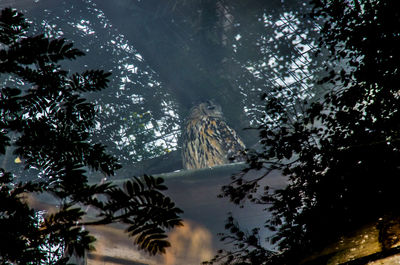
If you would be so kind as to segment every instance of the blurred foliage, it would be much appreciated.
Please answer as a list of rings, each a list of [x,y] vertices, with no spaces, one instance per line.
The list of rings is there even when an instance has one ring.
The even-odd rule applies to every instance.
[[[72,60],[84,54],[62,38],[49,38],[43,35],[29,35],[28,30],[29,26],[22,14],[9,8],[1,11],[0,18],[0,72],[6,79],[10,76],[18,80],[20,85],[2,87],[0,91],[0,150],[5,160],[11,150],[22,161],[26,169],[35,169],[38,174],[30,176],[29,181],[22,181],[19,175],[4,168],[0,168],[0,264],[66,264],[72,255],[83,256],[84,252],[91,249],[94,239],[84,227],[94,225],[117,223],[125,224],[136,245],[151,254],[164,253],[169,244],[166,238],[166,230],[182,224],[178,214],[182,212],[161,192],[166,189],[162,179],[145,176],[126,181],[123,188],[106,182],[95,185],[88,184],[87,170],[100,171],[106,176],[112,176],[115,170],[120,168],[116,158],[106,153],[105,146],[89,140],[90,133],[95,124],[95,105],[86,101],[82,94],[102,90],[108,85],[110,73],[99,70],[86,70],[81,73],[71,73],[63,69],[60,64],[66,59]],[[50,215],[31,208],[29,194],[50,196],[59,208]],[[91,208],[91,217],[84,209]]]
[[[109,89],[101,91],[95,95],[85,94],[86,98],[97,105],[98,111],[96,118],[96,125],[91,132],[93,141],[99,141],[107,145],[110,151],[124,164],[135,162],[155,157],[176,149],[176,143],[179,132],[179,117],[176,113],[176,104],[171,97],[163,88],[155,72],[148,65],[134,46],[135,42],[129,41],[126,37],[96,5],[93,1],[80,0],[51,2],[40,1],[29,6],[27,12],[34,23],[34,32],[44,32],[47,37],[66,37],[74,41],[74,44],[87,54],[80,62],[66,62],[62,66],[73,71],[89,69],[94,67],[108,70],[114,74],[110,77]]]
[[[299,264],[303,258],[337,240],[342,236],[367,223],[382,220],[387,216],[399,216],[398,200],[400,148],[399,140],[400,122],[398,107],[400,103],[399,88],[400,46],[400,7],[397,1],[375,1],[313,0],[312,18],[322,26],[318,52],[329,50],[330,56],[325,65],[327,75],[318,81],[322,84],[327,84],[332,88],[321,100],[304,106],[304,112],[295,119],[275,95],[266,95],[265,113],[273,120],[267,119],[259,129],[263,151],[250,153],[248,158],[249,168],[239,175],[228,185],[223,188],[223,194],[239,205],[246,200],[263,205],[272,212],[273,218],[266,220],[266,226],[277,233],[268,240],[277,246],[275,254],[265,251],[265,259],[258,264]],[[237,251],[228,251],[211,262],[223,264],[254,264],[251,260],[260,250],[257,244],[249,245],[247,237],[239,237],[244,233],[237,229],[232,231],[230,224],[230,233]],[[261,184],[262,179],[268,177],[268,173],[278,169],[289,182],[286,188],[275,191]],[[246,171],[267,168],[266,174],[256,179],[249,179]],[[385,232],[381,231],[380,240],[384,241]],[[250,246],[250,251],[243,247]]]
[[[325,88],[310,85],[321,70],[320,64],[324,57],[310,58],[317,36],[316,23],[303,14],[309,13],[310,6],[298,1],[238,1],[209,0],[187,1],[179,0],[169,1],[149,0],[145,1],[127,0],[105,1],[88,0],[54,1],[39,0],[23,6],[38,25],[36,31],[44,30],[48,36],[63,36],[73,40],[87,55],[82,63],[69,63],[64,66],[68,69],[81,70],[96,67],[113,71],[109,90],[100,92],[96,97],[87,97],[98,105],[100,111],[93,134],[93,140],[103,142],[124,163],[128,164],[166,154],[179,148],[180,127],[190,108],[201,101],[213,99],[221,105],[228,122],[241,136],[249,147],[257,143],[256,131],[242,132],[243,128],[260,125],[264,118],[264,101],[260,100],[260,94],[274,95],[295,117],[299,112],[299,101],[317,97]],[[139,116],[147,114],[143,121]]]
[[[311,58],[311,51],[317,39],[316,24],[306,15],[311,10],[309,5],[296,1],[219,1],[213,0],[203,1],[141,1],[119,0],[112,6],[103,2],[98,4],[109,16],[114,18],[113,22],[133,40],[137,40],[135,45],[146,60],[157,73],[165,88],[177,100],[180,117],[185,117],[190,107],[195,103],[212,98],[221,105],[228,121],[241,135],[248,145],[253,145],[257,139],[253,133],[243,133],[241,129],[262,123],[264,102],[260,100],[260,93],[276,94],[275,89],[283,86],[280,101],[296,115],[298,108],[298,102],[308,98],[314,98],[322,88],[312,87],[310,83],[321,69],[320,64],[324,57]],[[132,23],[137,27],[130,27]]]
[[[243,229],[230,214],[226,222],[225,227],[229,234],[219,234],[221,241],[230,242],[233,246],[232,251],[231,249],[225,250],[218,250],[218,252],[212,260],[203,262],[202,265],[217,263],[223,265],[235,264],[239,265],[264,264],[268,261],[278,261],[279,257],[275,252],[265,248],[260,238],[259,232],[260,228],[254,228],[251,232],[243,231]]]

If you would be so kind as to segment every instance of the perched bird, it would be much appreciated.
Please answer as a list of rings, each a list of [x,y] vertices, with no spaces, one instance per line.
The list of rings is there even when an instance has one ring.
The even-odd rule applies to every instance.
[[[244,153],[245,145],[234,130],[225,123],[221,109],[222,108],[211,100],[200,104],[192,108],[185,122],[183,133],[183,145],[182,149],[183,167],[186,169],[195,169],[215,166],[234,162],[245,161]]]

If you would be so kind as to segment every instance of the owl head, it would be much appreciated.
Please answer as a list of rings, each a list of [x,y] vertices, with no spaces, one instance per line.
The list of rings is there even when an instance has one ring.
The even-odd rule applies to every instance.
[[[200,103],[200,104],[193,107],[190,111],[190,112],[188,116],[188,120],[197,119],[199,119],[203,117],[209,117],[223,119],[223,115],[222,113],[221,106],[217,104],[213,101],[212,100],[208,100],[208,101]]]

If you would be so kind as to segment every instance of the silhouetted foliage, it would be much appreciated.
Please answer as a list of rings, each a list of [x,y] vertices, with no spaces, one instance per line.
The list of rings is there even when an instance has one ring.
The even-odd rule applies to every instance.
[[[224,228],[229,231],[229,234],[219,234],[221,242],[222,241],[230,242],[233,246],[234,250],[219,250],[217,255],[212,260],[207,262],[203,262],[203,264],[213,264],[214,262],[218,262],[218,264],[227,265],[231,264],[240,265],[244,265],[263,264],[267,259],[271,261],[272,260],[278,261],[279,257],[275,252],[266,249],[261,243],[259,233],[259,228],[255,228],[250,232],[244,232],[243,230],[231,215],[230,215],[227,220]]]
[[[320,102],[304,103],[305,112],[294,118],[273,94],[264,95],[267,101],[265,122],[259,129],[263,151],[252,153],[248,159],[250,169],[268,168],[267,173],[258,179],[248,179],[245,171],[223,189],[223,195],[240,204],[247,199],[255,203],[264,204],[274,216],[266,222],[266,226],[277,233],[269,240],[277,245],[277,254],[271,256],[267,251],[264,260],[258,264],[298,264],[301,259],[363,224],[374,222],[386,215],[399,215],[398,194],[400,170],[400,116],[399,112],[400,100],[399,90],[400,70],[400,4],[395,1],[378,1],[314,0],[313,18],[322,25],[319,52],[326,48],[331,54],[325,66],[327,75],[319,81],[330,84],[332,88]],[[267,177],[270,170],[279,170],[288,181],[287,187],[281,190],[273,191],[260,185],[260,179]],[[224,264],[249,264],[251,253],[243,251],[243,247],[239,247],[240,255],[229,251],[227,257],[215,260]],[[236,237],[234,241],[246,243],[246,238]],[[230,231],[233,235],[238,235],[239,231]]]
[[[71,0],[58,3],[43,1],[27,4],[16,2],[12,5],[25,7],[40,31],[44,29],[49,36],[62,36],[74,41],[88,55],[77,64],[71,63],[75,69],[98,67],[109,69],[113,74],[110,81],[112,88],[102,91],[95,96],[85,95],[99,107],[96,126],[91,139],[104,143],[124,166],[124,171],[135,162],[144,161],[131,168],[139,172],[140,166],[150,163],[149,159],[164,155],[169,165],[157,170],[153,167],[142,172],[164,172],[179,169],[181,164],[176,158],[180,144],[178,140],[184,119],[193,105],[214,98],[222,107],[228,121],[249,147],[257,143],[256,131],[241,132],[243,128],[258,125],[262,115],[264,102],[259,100],[259,93],[275,94],[274,87],[283,83],[288,84],[281,92],[280,101],[295,112],[297,99],[312,96],[315,92],[305,89],[319,66],[310,65],[310,56],[316,33],[312,20],[302,15],[311,8],[301,1],[285,0],[260,1],[256,0],[211,0],[173,1],[151,0],[144,1],[130,0],[102,1]]]
[[[62,69],[58,63],[66,59],[74,59],[84,54],[63,39],[50,39],[42,35],[28,36],[28,26],[22,14],[10,8],[1,11],[0,20],[0,73],[15,78],[18,82],[18,86],[0,88],[0,152],[7,155],[11,151],[21,159],[28,170],[36,172],[29,180],[22,180],[19,175],[1,168],[0,178],[0,264],[66,264],[71,255],[82,256],[86,250],[91,249],[94,239],[83,226],[117,223],[125,224],[129,234],[140,248],[152,254],[163,253],[169,245],[165,231],[182,223],[178,215],[182,212],[161,192],[166,189],[162,179],[145,176],[127,181],[122,188],[109,182],[89,185],[86,174],[87,170],[100,171],[106,176],[112,176],[120,166],[115,158],[105,152],[105,146],[89,141],[90,130],[94,126],[95,106],[89,103],[81,96],[82,92],[97,91],[106,88],[110,74],[101,70],[92,70],[72,74]],[[59,205],[58,212],[47,214],[30,207],[28,198],[31,193],[38,195],[47,195]],[[90,217],[84,209],[90,207]]]
[[[177,125],[179,118],[176,113],[176,104],[160,82],[156,73],[142,57],[136,46],[136,42],[142,42],[142,37],[128,38],[126,33],[120,30],[114,22],[117,18],[105,16],[104,10],[99,8],[95,1],[75,0],[55,3],[41,1],[23,5],[14,2],[14,6],[27,7],[27,14],[32,22],[32,32],[44,32],[45,36],[53,38],[66,38],[74,42],[75,46],[85,52],[85,57],[76,61],[62,62],[63,69],[71,69],[75,71],[82,71],[93,68],[107,69],[114,74],[109,77],[109,88],[95,93],[84,93],[85,98],[97,106],[96,125],[91,131],[91,139],[96,142],[100,142],[107,145],[109,152],[113,154],[124,167],[124,172],[129,166],[131,171],[144,172],[136,167],[132,166],[133,163],[156,157],[164,154],[168,154],[176,148],[176,139],[180,129]],[[117,14],[118,20],[121,14]]]

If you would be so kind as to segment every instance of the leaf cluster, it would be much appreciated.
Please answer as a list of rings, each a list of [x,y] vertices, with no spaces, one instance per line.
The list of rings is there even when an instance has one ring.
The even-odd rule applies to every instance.
[[[135,238],[135,243],[142,249],[152,254],[164,253],[169,244],[166,239],[166,230],[181,224],[179,216],[181,212],[170,199],[161,192],[167,188],[162,184],[163,180],[147,176],[126,181],[124,189],[108,182],[92,185],[88,183],[87,170],[101,171],[106,177],[114,175],[115,171],[120,168],[117,159],[107,153],[104,145],[90,142],[89,138],[96,114],[94,105],[86,101],[80,94],[104,89],[107,85],[110,74],[101,70],[93,70],[71,74],[63,69],[58,63],[66,59],[74,59],[84,54],[63,39],[48,39],[43,35],[31,36],[27,35],[28,28],[22,14],[12,9],[4,9],[0,16],[0,74],[19,81],[12,86],[2,87],[0,91],[0,152],[5,155],[12,151],[24,162],[25,168],[32,174],[28,180],[22,180],[18,175],[1,168],[0,177],[0,221],[1,225],[0,264],[66,264],[72,255],[83,256],[85,251],[93,249],[92,244],[95,240],[84,227],[91,225],[103,225],[113,223],[127,224],[129,235]],[[59,204],[59,210],[53,214],[41,214],[30,206],[26,196],[33,193],[46,194]],[[88,207],[93,210],[87,212]]]
[[[114,74],[110,77],[109,88],[94,94],[85,93],[89,101],[97,104],[96,126],[92,131],[91,139],[107,145],[108,150],[116,156],[121,164],[132,167],[133,163],[153,158],[167,153],[176,149],[176,142],[179,131],[179,117],[170,113],[176,113],[177,108],[173,98],[161,83],[158,75],[149,64],[151,60],[143,60],[145,54],[137,49],[143,42],[144,37],[142,34],[137,37],[128,36],[132,32],[132,28],[127,32],[118,24],[121,17],[127,18],[119,5],[106,2],[100,4],[91,2],[81,1],[77,4],[67,1],[55,6],[50,6],[45,3],[38,3],[35,9],[30,10],[34,20],[39,24],[46,24],[46,35],[66,36],[87,53],[84,59],[77,64],[73,62],[66,64],[72,69],[90,69],[90,67],[100,67],[104,69],[108,69]],[[81,30],[82,20],[90,31]],[[136,24],[135,30],[141,26],[130,17],[132,21],[128,24]],[[118,14],[108,15],[114,8]],[[138,14],[133,16],[142,22]],[[153,50],[148,47],[144,50]],[[133,46],[131,39],[135,40]]]
[[[257,264],[261,265],[272,264],[271,261],[279,262],[279,255],[275,252],[267,250],[260,242],[259,228],[255,228],[250,232],[244,232],[243,230],[230,214],[225,225],[225,229],[229,231],[229,234],[220,234],[221,240],[222,241],[228,244],[233,244],[233,250],[219,250],[217,255],[211,260],[203,263],[205,265],[219,264],[226,265],[230,264],[239,265],[248,265]]]
[[[259,129],[263,151],[248,157],[250,169],[268,168],[267,173],[258,180],[246,179],[246,174],[239,175],[231,184],[224,188],[224,195],[230,197],[232,201],[239,203],[250,196],[254,202],[270,205],[269,210],[273,216],[266,224],[275,234],[270,242],[276,244],[284,257],[290,258],[284,262],[297,264],[301,258],[336,240],[341,236],[366,223],[375,221],[387,214],[399,214],[396,189],[399,185],[400,134],[400,117],[398,109],[400,102],[398,82],[399,76],[400,14],[399,3],[392,1],[321,1],[315,0],[312,16],[322,24],[320,43],[320,50],[328,48],[332,56],[326,64],[326,75],[319,83],[330,83],[334,88],[326,94],[323,100],[311,103],[304,103],[304,112],[293,119],[277,99],[268,95],[265,115],[276,119],[266,121]],[[267,176],[271,169],[281,171],[288,180],[287,188],[275,191],[267,188],[263,191],[258,190],[259,181]]]

